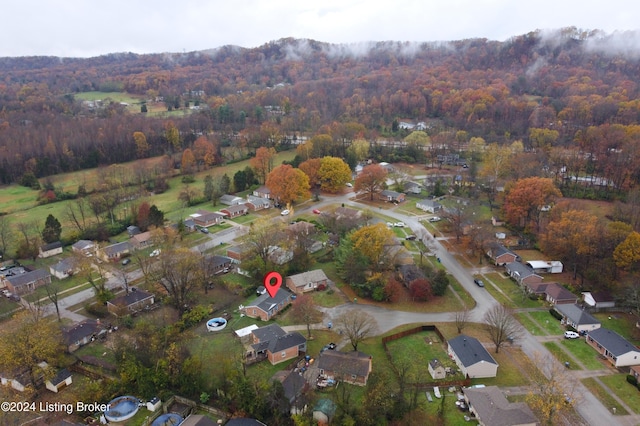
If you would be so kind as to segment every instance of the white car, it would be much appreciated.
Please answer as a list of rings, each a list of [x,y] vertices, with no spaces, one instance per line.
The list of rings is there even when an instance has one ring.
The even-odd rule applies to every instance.
[[[352,184],[348,182],[347,184],[346,182],[346,186],[351,188],[352,187],[354,186]]]
[[[434,216],[434,217],[429,218],[429,222],[437,222],[441,220],[442,219],[438,216]]]
[[[395,227],[399,227],[403,228],[406,227],[405,223],[403,222],[397,222],[396,224],[395,222]]]
[[[281,216],[288,216],[290,213],[290,211],[285,209],[286,210],[281,211]]]
[[[149,256],[151,257],[155,257],[160,255],[161,251],[160,249],[156,249],[152,251]]]
[[[567,339],[575,339],[579,338],[579,334],[577,332],[571,331],[565,331],[564,336]]]

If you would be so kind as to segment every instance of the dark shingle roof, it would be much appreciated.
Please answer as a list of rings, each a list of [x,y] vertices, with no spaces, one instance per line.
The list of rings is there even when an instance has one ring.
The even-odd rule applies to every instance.
[[[120,296],[108,302],[113,305],[126,306],[136,303],[149,298],[153,297],[153,294],[147,292],[142,290],[138,290],[134,291],[132,289],[127,295]]]
[[[358,351],[348,352],[341,352],[332,350],[328,350],[321,353],[318,362],[318,368],[333,372],[343,372],[346,374],[351,374],[362,377],[368,376],[371,357],[368,355]]]
[[[41,246],[41,250],[44,252],[55,249],[62,248],[62,243],[59,241],[55,241],[57,242],[54,242]]]
[[[108,256],[110,256],[125,252],[126,251],[131,249],[131,245],[128,241],[124,241],[124,242],[117,243],[104,247],[103,252]]]
[[[50,273],[43,269],[37,269],[32,271],[12,276],[6,278],[11,284],[15,288],[16,288],[41,280],[45,280],[50,277]]]
[[[54,377],[49,380],[54,386],[56,386],[60,384],[65,381],[65,380],[71,376],[71,372],[65,368],[59,370]]]
[[[95,320],[87,319],[64,330],[63,331],[63,338],[66,343],[69,344],[79,341],[89,336],[91,336],[99,332],[101,328],[100,324]]]
[[[257,307],[266,312],[269,312],[273,307],[278,305],[286,300],[291,297],[291,293],[281,288],[280,288],[273,299],[268,293],[266,293],[260,296],[251,303],[247,305],[247,308],[252,307]]]
[[[480,341],[472,337],[462,334],[453,339],[449,340],[448,343],[451,348],[455,353],[465,367],[468,367],[474,365],[479,362],[485,361],[497,365],[497,363],[480,342]]]
[[[521,263],[517,262],[510,262],[505,265],[506,270],[511,274],[514,274],[518,276],[522,279],[532,275],[536,275],[533,270],[529,267]]]
[[[595,330],[588,332],[588,336],[597,342],[615,356],[617,357],[632,351],[640,352],[640,349],[612,330],[601,327]]]
[[[306,339],[298,332],[292,332],[288,333],[282,329],[278,324],[272,324],[252,331],[253,335],[261,342],[251,345],[257,351],[268,350],[272,353],[278,352],[286,349],[306,343]]]
[[[599,321],[587,312],[578,306],[574,304],[560,304],[562,305],[557,305],[553,308],[562,314],[577,325],[581,325],[600,324],[600,321]]]
[[[529,407],[524,402],[510,403],[497,386],[490,386],[482,388],[465,388],[464,392],[470,404],[477,413],[482,424],[496,426],[506,426],[524,424],[538,424],[537,419]]]

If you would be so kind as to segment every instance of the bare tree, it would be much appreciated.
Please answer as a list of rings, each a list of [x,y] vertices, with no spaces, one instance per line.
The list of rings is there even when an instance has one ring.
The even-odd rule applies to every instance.
[[[536,352],[533,357],[532,361],[538,368],[533,375],[532,388],[526,397],[526,401],[529,405],[539,416],[546,424],[557,424],[556,417],[564,412],[569,412],[576,403],[582,396],[578,390],[577,382],[569,373],[566,367],[565,367],[550,355],[544,356]]]
[[[60,287],[57,281],[52,281],[44,284],[48,298],[54,305],[56,311],[58,322],[61,322],[61,318],[59,306],[59,299]]]
[[[311,324],[316,323],[322,320],[322,313],[318,310],[312,297],[304,294],[297,297],[293,303],[291,312],[295,320],[303,323],[307,326],[308,338],[311,338]]]
[[[68,221],[74,223],[79,232],[84,233],[87,227],[88,206],[85,198],[79,198],[73,203],[71,202],[67,203],[67,206],[65,214]]]
[[[179,248],[165,251],[160,254],[158,263],[153,265],[150,269],[160,273],[161,277],[157,282],[167,293],[176,309],[181,313],[184,313],[192,296],[193,290],[202,285],[204,275],[202,274],[200,256],[196,255],[187,248]]]
[[[498,353],[500,348],[504,342],[517,338],[520,334],[522,330],[521,326],[512,314],[512,310],[505,306],[500,304],[493,307],[487,311],[484,317],[484,329],[496,347],[495,352]]]
[[[341,314],[335,321],[336,325],[346,336],[349,340],[352,346],[354,351],[357,351],[358,345],[361,341],[368,337],[376,334],[378,330],[378,326],[374,317],[367,313],[357,309],[353,309]]]
[[[468,323],[470,319],[470,312],[469,308],[465,305],[463,310],[454,312],[453,315],[458,334],[461,334]]]

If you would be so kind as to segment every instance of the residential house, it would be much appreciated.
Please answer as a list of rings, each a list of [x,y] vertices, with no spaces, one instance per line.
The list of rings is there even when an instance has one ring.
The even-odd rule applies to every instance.
[[[416,264],[404,264],[398,266],[397,270],[400,278],[405,287],[409,287],[411,283],[416,280],[426,278],[423,272]]]
[[[86,240],[80,240],[72,245],[72,251],[86,256],[90,256],[94,253],[96,249],[96,245],[92,241]]]
[[[230,218],[234,218],[240,216],[245,215],[249,213],[249,208],[247,205],[243,204],[237,204],[235,205],[231,205],[220,210],[221,213],[223,213]]]
[[[232,206],[242,204],[246,201],[242,198],[237,196],[227,194],[223,194],[219,199],[220,203],[225,205]]]
[[[145,291],[134,288],[131,288],[128,294],[117,297],[112,300],[107,302],[107,308],[109,312],[116,316],[123,316],[135,313],[146,308],[147,307],[154,304],[155,299],[154,295]]]
[[[428,212],[434,214],[442,210],[443,208],[442,204],[436,201],[429,199],[423,199],[425,200],[418,201],[416,204],[416,208],[420,209],[426,212]]]
[[[220,224],[224,218],[224,214],[209,211],[200,209],[195,213],[190,215],[194,221],[197,226],[205,227],[209,227],[215,225]]]
[[[384,201],[397,203],[404,202],[405,200],[405,194],[390,190],[382,190],[379,195],[379,199]]]
[[[128,241],[112,244],[108,246],[103,247],[99,252],[101,258],[106,261],[117,261],[122,258],[124,254],[129,254],[131,250],[131,243]]]
[[[561,285],[557,283],[549,283],[544,290],[546,297],[545,296],[546,301],[554,305],[561,304],[575,304],[577,297],[570,291]]]
[[[293,359],[297,358],[302,353],[306,353],[306,340],[299,332],[286,332],[278,324],[271,324],[252,331],[252,342],[251,346],[252,350],[248,355],[249,357],[258,358],[262,356],[266,357],[270,362],[273,365]]]
[[[416,182],[409,181],[404,183],[403,188],[405,193],[416,194],[420,194],[422,191],[422,185]]]
[[[517,402],[513,403],[509,402],[500,389],[496,386],[488,386],[486,387],[468,387],[463,389],[465,400],[469,407],[469,411],[475,416],[481,426],[538,426],[540,424],[532,411],[525,402]]]
[[[229,257],[225,256],[215,255],[206,255],[203,262],[206,262],[207,272],[211,273],[216,274],[227,272],[233,267],[233,259]]]
[[[253,251],[253,246],[248,243],[242,243],[244,244],[235,245],[227,248],[226,255],[227,253],[227,257],[231,258],[238,262],[241,262],[249,256]]]
[[[86,319],[79,323],[73,325],[62,330],[62,335],[66,348],[69,353],[73,352],[85,345],[96,339],[104,329],[99,320]]]
[[[530,267],[534,272],[539,274],[546,273],[563,273],[563,266],[562,262],[558,261],[551,261],[535,260],[526,262],[526,265]]]
[[[128,235],[130,238],[142,232],[138,226],[133,225],[129,225],[128,227],[127,225],[127,231]]]
[[[23,369],[19,370],[16,370],[4,372],[0,372],[0,383],[4,386],[9,386],[15,390],[19,392],[24,392],[26,388],[30,383],[30,378],[29,369]]]
[[[47,258],[59,254],[63,253],[63,247],[61,241],[55,241],[57,242],[50,243],[39,247],[39,253],[38,257],[43,258]]]
[[[640,365],[640,349],[612,330],[601,327],[597,329],[589,331],[586,338],[586,342],[595,349],[616,367],[623,367],[627,366]]]
[[[74,274],[78,270],[77,261],[74,257],[70,257],[63,259],[56,263],[49,266],[49,270],[50,274],[59,279],[64,279]]]
[[[34,270],[11,276],[4,276],[2,279],[7,289],[11,292],[18,295],[22,295],[30,293],[40,287],[51,283],[51,274],[47,271],[43,269]]]
[[[293,251],[277,246],[270,246],[268,249],[267,256],[270,261],[278,265],[283,265],[288,262],[292,260],[294,255]]]
[[[191,217],[182,221],[185,229],[186,230],[190,232],[195,232],[197,228],[196,227],[195,221]]]
[[[70,371],[64,368],[57,372],[55,376],[45,381],[45,385],[47,389],[55,393],[57,393],[63,388],[72,384],[72,375]]]
[[[595,308],[595,310],[615,307],[615,301],[611,294],[606,291],[601,291],[597,292],[582,292],[583,303],[590,308]]]
[[[521,286],[529,285],[542,282],[544,278],[539,275],[534,273],[532,269],[525,265],[519,262],[510,262],[505,265],[506,273],[513,279]]]
[[[451,358],[459,368],[465,377],[474,378],[484,378],[495,377],[497,374],[498,364],[484,347],[478,339],[462,334],[448,341],[448,353]]]
[[[433,359],[429,362],[428,366],[428,370],[431,376],[434,380],[443,379],[446,377],[446,372],[445,367],[441,364],[439,360],[435,359]]]
[[[299,414],[303,409],[306,402],[302,396],[309,388],[309,384],[303,375],[299,372],[291,370],[285,370],[277,372],[272,378],[282,383],[285,397],[291,406],[291,414]]]
[[[271,202],[268,198],[264,198],[258,197],[252,195],[248,195],[246,205],[251,211],[255,211],[267,209],[271,208]]]
[[[314,224],[304,221],[299,221],[288,225],[286,229],[286,233],[288,234],[289,238],[299,236],[307,236],[312,234],[316,232],[316,229]]]
[[[319,357],[317,367],[322,375],[332,378],[337,381],[341,381],[360,386],[366,386],[370,374],[372,370],[372,356],[357,351],[347,352],[343,352],[332,350],[328,350],[321,353]]]
[[[302,294],[311,291],[328,287],[330,282],[330,281],[322,269],[318,269],[286,277],[285,282],[286,286],[293,292],[297,294]]]
[[[488,249],[486,253],[489,258],[494,262],[496,266],[503,266],[509,263],[520,261],[520,256],[514,253],[502,245],[494,242],[489,244]]]
[[[290,304],[292,300],[292,294],[281,287],[276,293],[273,298],[267,293],[264,294],[258,297],[252,302],[245,307],[241,307],[240,311],[247,316],[253,318],[259,318],[264,321],[268,321],[281,310]]]
[[[561,323],[572,327],[579,332],[589,332],[601,327],[601,323],[584,309],[574,304],[560,304],[554,306],[554,309],[563,316]]]
[[[270,199],[272,199],[271,192],[269,188],[265,186],[261,186],[253,191],[253,196],[261,198]]]
[[[143,249],[152,245],[153,245],[152,235],[150,231],[146,231],[132,236],[130,240],[133,247],[137,250]]]

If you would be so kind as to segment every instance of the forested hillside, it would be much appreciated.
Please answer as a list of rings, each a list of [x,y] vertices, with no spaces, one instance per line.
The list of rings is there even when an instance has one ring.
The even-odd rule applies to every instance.
[[[399,121],[427,122],[430,139],[439,147],[451,147],[479,136],[489,143],[510,144],[521,139],[525,147],[547,154],[542,163],[548,166],[554,155],[578,157],[582,160],[571,173],[589,172],[610,180],[617,189],[634,186],[639,170],[634,153],[640,148],[640,99],[637,78],[640,73],[640,59],[632,55],[634,34],[582,33],[569,27],[552,35],[535,32],[501,42],[477,39],[438,43],[383,42],[357,45],[334,45],[308,40],[283,39],[252,49],[227,46],[209,51],[155,55],[114,54],[88,59],[42,57],[0,58],[0,182],[17,181],[26,171],[40,176],[180,151],[204,134],[217,146],[217,161],[224,161],[219,149],[235,144],[246,148],[280,144],[284,135],[330,134],[338,144],[331,155],[345,156],[345,148],[355,137],[398,139],[407,135],[398,128]],[[135,108],[116,101],[95,104],[80,101],[83,91],[124,92],[140,99]],[[134,140],[133,132],[143,133],[149,146],[141,151]],[[166,114],[139,112],[160,101]],[[172,129],[179,129],[179,141],[167,136]]]

